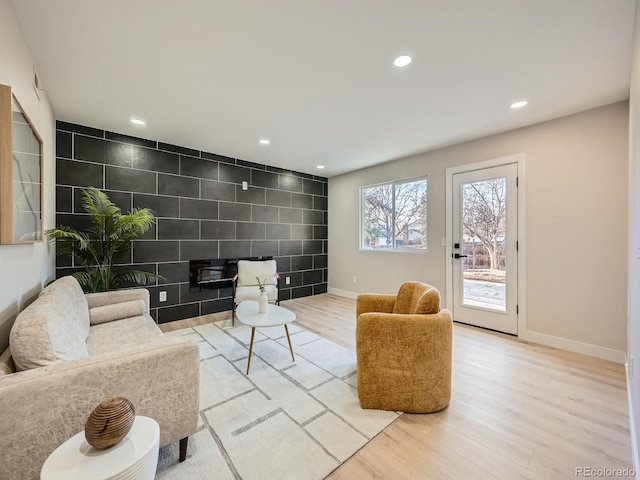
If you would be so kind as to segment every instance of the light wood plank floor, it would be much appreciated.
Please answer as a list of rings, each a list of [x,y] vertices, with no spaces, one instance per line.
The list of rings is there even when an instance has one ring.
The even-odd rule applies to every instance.
[[[451,404],[444,411],[432,414],[404,414],[329,476],[330,480],[389,479],[576,479],[576,468],[632,468],[625,373],[622,365],[520,341],[513,337],[455,324]],[[349,349],[355,350],[355,301],[327,294],[281,302],[283,306],[295,312],[297,324]],[[229,318],[230,313],[223,313],[160,325],[166,331]]]

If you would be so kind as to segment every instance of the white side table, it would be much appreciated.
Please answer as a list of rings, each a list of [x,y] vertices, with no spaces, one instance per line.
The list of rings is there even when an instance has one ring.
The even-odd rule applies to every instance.
[[[271,304],[268,304],[266,313],[262,314],[259,313],[259,306],[257,301],[245,300],[238,305],[236,311],[236,315],[240,322],[252,328],[247,367],[247,376],[249,371],[256,326],[257,327],[269,327],[283,325],[285,330],[292,358],[295,363],[295,360],[287,324],[293,322],[296,318],[295,313],[283,307]]]
[[[58,447],[46,460],[41,471],[41,480],[154,480],[157,467],[159,448],[159,427],[156,421],[150,418],[142,416],[136,416],[132,428],[122,441],[110,448],[103,450],[95,449],[86,442],[84,430],[77,434]]]

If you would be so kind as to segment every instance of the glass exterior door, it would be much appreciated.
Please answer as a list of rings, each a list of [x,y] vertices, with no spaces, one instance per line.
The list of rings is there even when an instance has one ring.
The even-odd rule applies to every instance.
[[[454,240],[452,260],[453,264],[454,320],[513,334],[517,332],[517,164],[501,166],[455,174],[453,178],[453,228]]]

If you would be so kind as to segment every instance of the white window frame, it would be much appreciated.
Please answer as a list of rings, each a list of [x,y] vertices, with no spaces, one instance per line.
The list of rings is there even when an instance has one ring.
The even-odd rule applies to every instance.
[[[423,176],[408,178],[375,184],[360,186],[359,197],[360,206],[359,211],[360,215],[359,222],[359,251],[366,252],[399,253],[406,253],[423,254],[427,253],[428,247],[428,241],[424,248],[396,247],[395,242],[395,237],[392,238],[392,244],[390,248],[383,248],[379,249],[373,248],[365,248],[363,243],[365,238],[364,231],[364,211],[365,205],[364,198],[365,190],[375,187],[388,185],[392,187],[395,192],[396,185],[421,181],[425,181],[426,185],[427,207],[428,210],[429,187],[428,189],[428,176]],[[392,229],[395,233],[395,193],[393,197]],[[425,227],[425,234],[428,238],[428,220],[429,216],[427,211],[427,224]]]

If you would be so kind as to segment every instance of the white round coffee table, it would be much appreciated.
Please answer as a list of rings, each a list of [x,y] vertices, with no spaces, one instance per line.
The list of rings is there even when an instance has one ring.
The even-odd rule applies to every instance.
[[[59,446],[46,460],[41,471],[41,480],[150,480],[154,479],[157,467],[159,448],[159,427],[156,421],[150,418],[142,416],[136,416],[132,428],[122,441],[110,448],[102,450],[96,449],[89,445],[85,438],[83,430]]]
[[[287,325],[295,320],[296,316],[294,312],[273,304],[268,304],[266,313],[260,314],[258,310],[259,306],[257,301],[249,300],[241,302],[236,309],[236,317],[245,325],[252,327],[247,369],[247,376],[249,371],[255,332],[255,328],[264,327],[270,327],[284,325],[287,338],[293,362],[295,360]]]

